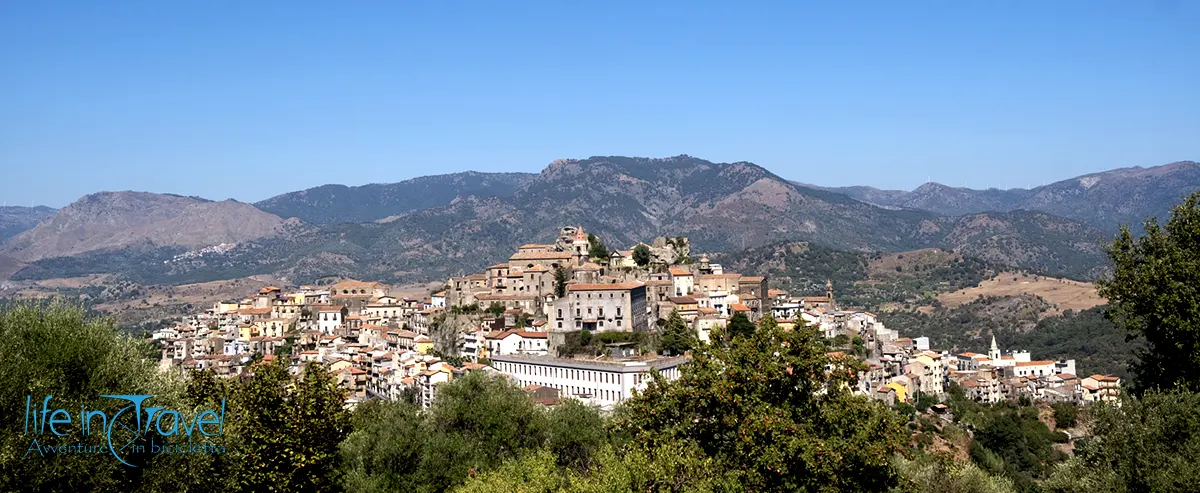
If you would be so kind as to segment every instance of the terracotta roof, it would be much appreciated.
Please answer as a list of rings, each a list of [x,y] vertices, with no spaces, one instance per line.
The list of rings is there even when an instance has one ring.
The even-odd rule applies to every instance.
[[[576,270],[587,271],[598,271],[602,269],[601,266],[591,262],[587,262],[582,265],[575,267]]]
[[[740,278],[740,282],[751,283],[759,283],[764,280],[764,276],[744,276]]]
[[[670,297],[669,300],[673,303],[678,305],[685,304],[696,304],[697,300],[691,297],[687,296],[681,296],[677,297]]]
[[[267,294],[273,292],[280,291],[282,290],[278,287],[272,286],[267,286],[259,290],[260,295],[261,294]]]
[[[1098,381],[1111,382],[1117,382],[1120,380],[1119,377],[1113,376],[1095,374],[1090,377],[1091,378]]]
[[[1017,367],[1042,366],[1053,365],[1055,361],[1047,360],[1038,360],[1040,361],[1018,362],[1016,364]]]
[[[354,288],[373,288],[381,286],[381,283],[377,282],[372,282],[352,280],[344,280],[334,284],[330,287],[331,289]]]
[[[702,314],[715,314],[719,312],[715,309],[710,307],[700,307],[699,309],[698,307],[698,312]]]
[[[550,270],[541,265],[534,265],[533,267],[525,269],[524,270],[523,272],[545,272]]]
[[[739,279],[742,277],[740,274],[732,273],[726,274],[708,274],[700,275],[699,278],[704,279]]]
[[[548,244],[525,244],[518,247],[520,249],[525,249],[546,248],[552,248],[556,245]]]
[[[625,290],[629,290],[644,286],[644,284],[637,282],[629,282],[627,283],[591,284],[574,284],[568,287],[570,291],[604,291]]]
[[[786,291],[779,289],[769,289],[768,291],[768,295],[774,297],[774,296],[787,295],[787,291]]]
[[[734,311],[746,312],[751,311],[747,306],[741,303],[733,303],[735,304],[731,304],[731,309]]]
[[[510,256],[510,261],[519,260],[568,260],[572,258],[572,254],[568,252],[549,251],[551,252],[518,252]]]
[[[668,269],[668,272],[673,276],[693,276],[693,273],[687,269],[681,267],[673,266]]]
[[[440,291],[438,292],[433,294],[434,297],[445,297],[446,295],[446,291]]]
[[[808,302],[822,303],[826,303],[830,301],[828,296],[812,296],[808,297],[802,297],[798,299]]]
[[[249,315],[263,315],[272,313],[272,308],[268,307],[266,308],[246,308],[238,309],[237,312],[238,314]]]

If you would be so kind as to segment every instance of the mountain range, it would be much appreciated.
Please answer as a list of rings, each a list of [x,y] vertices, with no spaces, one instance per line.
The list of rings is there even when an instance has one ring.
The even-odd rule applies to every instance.
[[[474,270],[507,258],[518,244],[551,240],[563,225],[581,225],[613,247],[625,248],[658,236],[688,236],[695,251],[732,251],[782,241],[804,241],[852,251],[897,251],[933,247],[949,249],[987,262],[1086,279],[1104,272],[1107,264],[1101,245],[1123,221],[1135,223],[1152,214],[1161,217],[1188,192],[1200,189],[1200,166],[1191,161],[1150,168],[1128,168],[1078,177],[1031,190],[980,191],[927,184],[909,193],[864,187],[826,188],[792,182],[750,162],[715,163],[684,155],[662,159],[609,156],[555,161],[539,173],[462,173],[421,177],[403,182],[352,187],[330,185],[284,194],[254,204],[139,192],[105,192],[86,196],[3,243],[0,259],[15,280],[117,272],[144,282],[192,282],[271,273],[299,282],[326,276],[350,276],[400,282],[436,279]],[[233,248],[211,248],[221,243],[238,244]]]
[[[54,215],[57,210],[44,206],[28,207],[18,206],[2,206],[0,210],[0,243],[14,236],[32,228],[42,221]]]
[[[847,195],[865,202],[885,207],[919,209],[946,215],[960,215],[994,211],[1035,210],[1075,220],[1106,231],[1113,231],[1121,224],[1138,225],[1151,215],[1165,221],[1171,208],[1190,193],[1200,189],[1200,163],[1188,160],[1155,167],[1131,167],[1084,175],[1031,189],[985,190],[952,187],[936,183],[927,183],[911,191],[883,190],[862,186],[835,188],[815,187]]]

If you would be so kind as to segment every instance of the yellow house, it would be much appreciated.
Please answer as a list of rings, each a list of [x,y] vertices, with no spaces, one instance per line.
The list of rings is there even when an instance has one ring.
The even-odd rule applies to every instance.
[[[426,336],[422,335],[418,335],[414,340],[415,348],[419,353],[424,354],[429,354],[434,349],[434,345],[433,341]]]
[[[907,397],[908,391],[907,386],[899,382],[890,382],[884,386],[895,390],[897,402],[907,402]]]
[[[257,325],[251,324],[244,324],[239,326],[238,331],[240,339],[244,340],[248,340],[253,337],[257,337],[261,335],[261,330]]]

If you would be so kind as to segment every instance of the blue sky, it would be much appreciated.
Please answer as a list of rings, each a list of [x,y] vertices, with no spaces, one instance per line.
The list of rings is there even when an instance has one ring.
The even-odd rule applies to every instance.
[[[912,189],[929,179],[956,186],[1025,187],[1110,168],[1200,159],[1200,1],[1052,1],[983,2],[337,2],[0,2],[0,201],[62,206],[89,192],[131,189],[253,201],[326,183],[360,184],[465,170],[537,172],[554,159],[603,155],[666,156],[687,154],[715,161],[752,161],[790,179],[820,184]]]

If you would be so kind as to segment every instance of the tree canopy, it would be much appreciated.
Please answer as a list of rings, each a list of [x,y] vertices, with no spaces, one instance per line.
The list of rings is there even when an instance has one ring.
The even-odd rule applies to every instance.
[[[905,436],[899,416],[876,403],[850,393],[861,364],[851,360],[832,360],[813,326],[784,330],[768,315],[750,338],[734,337],[728,346],[713,344],[693,353],[693,358],[675,382],[656,377],[644,393],[630,400],[616,428],[653,448],[656,444],[673,443],[691,444],[725,470],[737,475],[747,489],[757,491],[883,491],[897,482],[889,462],[894,454],[904,449]]]
[[[1127,226],[1123,226],[1115,241],[1108,246],[1108,253],[1114,264],[1114,271],[1111,276],[1098,282],[1098,293],[1109,300],[1110,307],[1106,315],[1132,337],[1144,339],[1145,345],[1139,350],[1132,368],[1135,378],[1135,391],[1181,387],[1193,391],[1200,391],[1200,202],[1200,192],[1195,192],[1174,208],[1165,226],[1159,226],[1155,218],[1148,219],[1143,226],[1144,235],[1136,239]]]
[[[602,241],[594,234],[589,234],[588,237],[589,247],[589,251],[588,253],[590,258],[607,260],[609,256],[609,251]]]
[[[690,327],[683,319],[677,309],[672,311],[661,331],[658,344],[660,353],[666,355],[682,355],[700,344],[695,330]]]
[[[651,260],[650,250],[646,245],[640,244],[633,248],[632,253],[634,262],[640,267],[644,267],[648,265]]]

